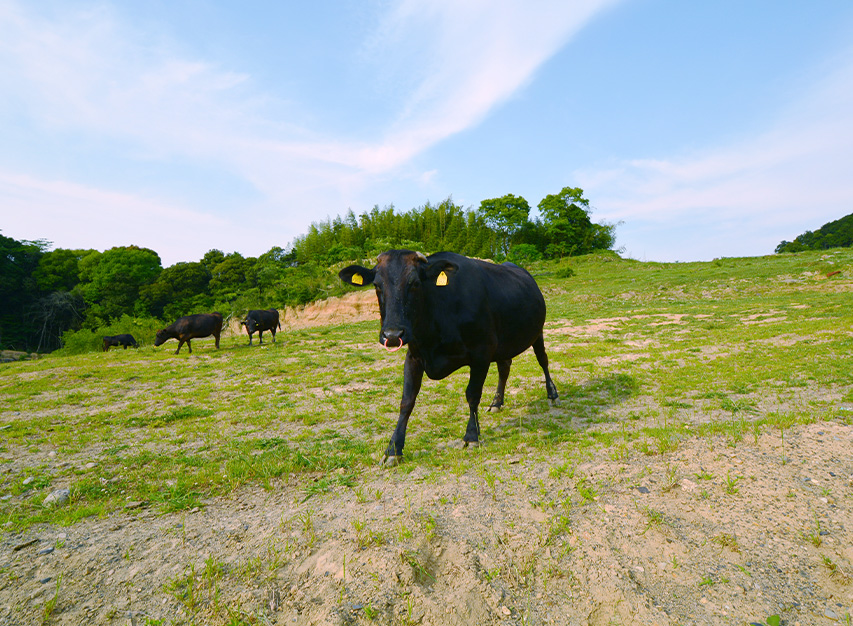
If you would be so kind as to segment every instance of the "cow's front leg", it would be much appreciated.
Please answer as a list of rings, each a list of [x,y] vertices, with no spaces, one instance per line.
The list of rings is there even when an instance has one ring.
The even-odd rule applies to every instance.
[[[383,463],[388,466],[393,466],[402,460],[402,454],[405,443],[406,432],[408,421],[414,407],[417,396],[421,387],[424,371],[424,367],[421,360],[412,356],[410,351],[406,357],[404,365],[404,373],[403,394],[400,405],[400,412],[397,425],[393,433],[384,457]]]
[[[499,410],[503,404],[506,385],[510,370],[511,363],[511,359],[497,362],[497,366],[499,377],[498,385],[492,402],[488,409],[489,412]]]
[[[263,330],[262,330],[260,331],[259,332],[259,344],[263,345]]]
[[[483,386],[488,373],[489,363],[487,362],[483,364],[471,364],[469,383],[466,389],[466,397],[469,407],[469,419],[463,441],[466,447],[471,443],[479,443],[479,438],[480,430],[478,418],[478,409],[482,394]]]

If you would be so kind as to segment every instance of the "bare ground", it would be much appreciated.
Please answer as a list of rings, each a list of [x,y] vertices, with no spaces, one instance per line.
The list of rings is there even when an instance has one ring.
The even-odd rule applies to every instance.
[[[756,624],[777,613],[789,624],[841,623],[853,610],[853,516],[851,512],[853,428],[829,422],[786,430],[783,440],[773,431],[731,446],[724,438],[684,441],[676,452],[650,457],[635,453],[621,459],[596,457],[568,475],[559,464],[559,448],[552,458],[532,458],[525,449],[503,462],[487,461],[483,469],[456,474],[377,469],[363,477],[363,484],[306,499],[304,482],[276,482],[270,490],[246,489],[187,513],[160,515],[141,506],[106,519],[87,519],[68,528],[44,527],[4,538],[0,606],[1,624],[38,624],[59,583],[58,601],[48,624],[227,623],[228,609],[247,623],[298,624],[405,623],[436,624]]]

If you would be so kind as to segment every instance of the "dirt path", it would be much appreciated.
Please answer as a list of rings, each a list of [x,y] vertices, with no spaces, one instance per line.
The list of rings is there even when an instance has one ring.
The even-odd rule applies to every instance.
[[[244,490],[184,514],[159,515],[142,506],[105,519],[87,519],[68,528],[42,527],[4,538],[0,560],[0,625],[41,624],[54,596],[58,598],[45,624],[590,624],[763,624],[776,613],[789,625],[848,623],[853,609],[853,477],[853,427],[826,422],[784,431],[784,447],[777,431],[733,443],[721,437],[684,440],[676,451],[661,455],[591,453],[589,461],[569,467],[558,448],[548,454],[522,449],[504,461],[486,460],[478,470],[430,472],[423,467],[366,471],[358,485],[307,498],[304,480],[274,483],[271,490]]]

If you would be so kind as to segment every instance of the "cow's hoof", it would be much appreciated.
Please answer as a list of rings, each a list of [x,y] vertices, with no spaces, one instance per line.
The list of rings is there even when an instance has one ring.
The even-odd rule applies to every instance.
[[[391,468],[396,466],[402,463],[402,456],[385,456],[382,463],[383,467]]]
[[[493,405],[495,404],[491,405],[487,408],[487,412],[497,412],[501,410],[502,406],[503,405]]]
[[[463,448],[467,448],[470,447],[475,448],[479,448],[482,444],[478,441],[473,441],[469,442],[467,441],[465,442],[464,443]]]
[[[561,406],[561,404],[559,398],[554,398],[550,400],[552,406],[557,407]]]

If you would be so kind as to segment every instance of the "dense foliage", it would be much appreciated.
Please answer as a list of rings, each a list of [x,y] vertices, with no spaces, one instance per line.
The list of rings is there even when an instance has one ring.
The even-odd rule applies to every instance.
[[[794,252],[809,250],[818,250],[853,246],[853,213],[842,218],[825,224],[815,232],[807,231],[795,238],[793,242],[783,241],[775,248],[775,253]]]
[[[429,253],[445,250],[498,261],[508,259],[520,264],[544,258],[568,256],[613,248],[615,225],[591,223],[588,204],[581,189],[566,187],[557,195],[548,195],[538,206],[542,217],[531,221],[527,200],[511,195],[483,201],[478,210],[465,210],[448,199],[435,206],[428,204],[404,213],[377,207],[357,217],[351,210],[343,217],[312,224],[308,232],[294,241],[286,250],[277,246],[256,258],[211,249],[198,262],[181,262],[164,268],[156,251],[135,246],[115,247],[105,251],[52,249],[46,241],[19,241],[0,235],[0,347],[34,351],[97,349],[100,336],[130,332],[143,344],[158,324],[190,313],[219,311],[226,315],[243,313],[249,309],[294,306],[343,292],[344,287],[336,277],[336,270],[343,264],[355,261],[369,261],[387,248],[410,248]]]

